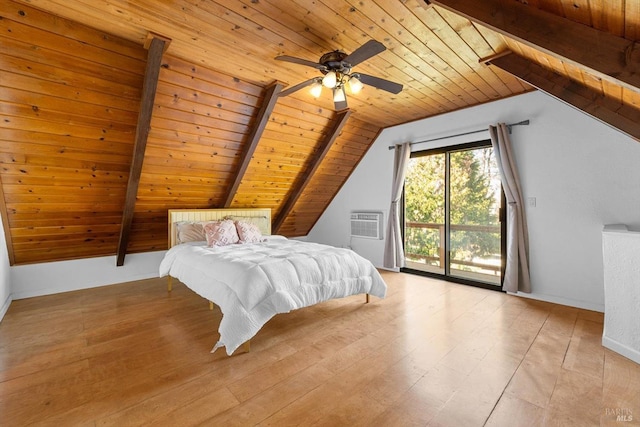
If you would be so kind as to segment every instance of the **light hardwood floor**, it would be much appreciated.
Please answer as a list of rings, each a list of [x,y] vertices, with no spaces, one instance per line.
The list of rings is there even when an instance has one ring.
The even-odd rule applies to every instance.
[[[227,357],[224,352],[208,353],[216,340],[220,310],[209,311],[207,303],[179,283],[167,295],[165,279],[154,279],[13,302],[0,326],[0,426],[47,425],[202,425],[213,426],[246,425],[407,426],[553,426],[640,425],[640,366],[601,347],[602,314],[409,275],[382,272],[389,286],[388,298],[365,305],[361,296],[332,301],[273,318],[252,341],[251,353]],[[615,418],[624,414],[634,419],[626,423]]]

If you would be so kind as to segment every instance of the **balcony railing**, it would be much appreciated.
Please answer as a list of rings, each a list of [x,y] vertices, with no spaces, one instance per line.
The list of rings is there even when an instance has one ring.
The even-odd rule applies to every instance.
[[[408,222],[404,223],[406,228],[438,230],[439,238],[438,256],[433,256],[411,253],[407,251],[404,255],[409,259],[420,259],[431,265],[437,265],[440,269],[444,269],[445,251],[444,247],[445,235],[445,225],[437,223]],[[450,259],[451,266],[455,269],[454,265],[471,267],[477,270],[483,270],[491,272],[495,275],[501,274],[501,264],[497,263],[484,262],[480,260],[472,260]],[[462,231],[488,233],[500,233],[502,228],[498,225],[459,225],[453,224],[450,226],[451,232]]]

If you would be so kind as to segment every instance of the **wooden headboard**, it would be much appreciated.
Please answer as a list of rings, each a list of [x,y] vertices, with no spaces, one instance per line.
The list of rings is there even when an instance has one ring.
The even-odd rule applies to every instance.
[[[169,248],[173,247],[177,241],[177,232],[176,223],[185,221],[190,222],[213,221],[222,219],[228,217],[239,220],[249,220],[260,228],[263,235],[271,235],[271,208],[247,208],[245,209],[172,209],[168,211],[168,240]]]

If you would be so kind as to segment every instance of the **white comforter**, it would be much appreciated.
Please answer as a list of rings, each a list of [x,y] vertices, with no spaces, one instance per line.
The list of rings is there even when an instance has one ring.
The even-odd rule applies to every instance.
[[[219,327],[220,339],[211,352],[224,345],[228,355],[232,354],[240,345],[254,336],[267,321],[277,313],[284,313],[331,299],[362,293],[366,293],[382,298],[386,296],[386,285],[372,263],[348,249],[281,238],[253,244],[239,244],[210,248],[203,242],[175,246],[167,252],[160,266],[160,277],[170,275],[178,279],[196,293],[218,305],[224,315]]]

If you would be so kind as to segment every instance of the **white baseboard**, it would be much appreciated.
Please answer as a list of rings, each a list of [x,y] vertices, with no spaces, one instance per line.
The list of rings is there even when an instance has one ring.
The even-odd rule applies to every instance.
[[[159,265],[166,251],[153,252],[127,255],[123,266],[116,267],[116,256],[101,257],[27,265],[11,267],[11,274],[14,300],[60,293],[138,280],[148,279],[159,276]]]
[[[8,310],[10,305],[12,301],[12,294],[9,294],[6,300],[0,309],[0,323],[4,317],[4,316]]]
[[[607,348],[615,352],[620,354],[636,363],[640,364],[640,351],[636,349],[631,348],[612,339],[605,336],[603,336],[602,341],[602,345]]]
[[[588,310],[595,311],[603,313],[605,309],[604,304],[600,304],[589,302],[547,295],[533,294],[526,293],[520,292],[515,293],[507,292],[509,295],[513,295],[521,297],[533,299],[568,306]]]
[[[382,266],[375,266],[377,269],[382,270],[399,273],[400,272],[400,268],[394,267],[396,268],[390,268]]]

